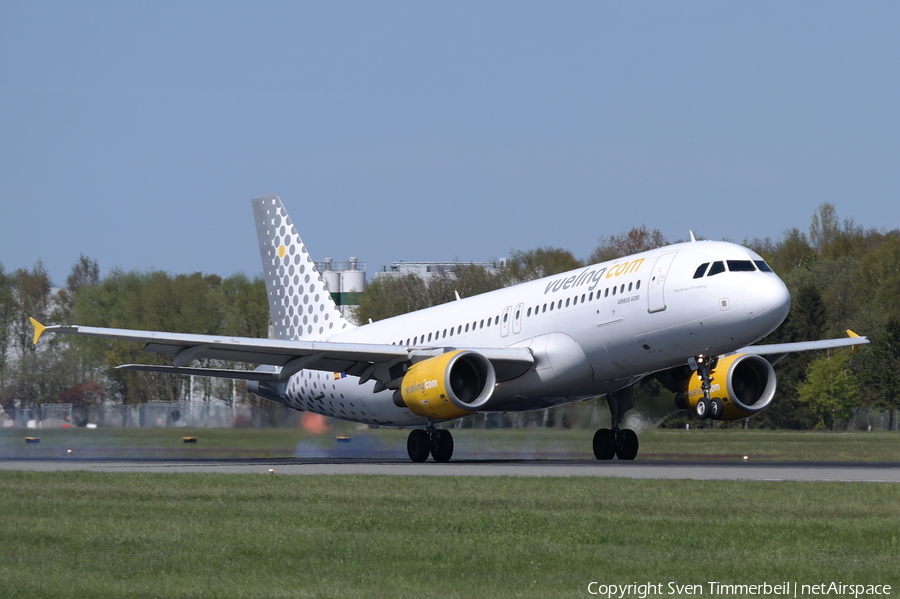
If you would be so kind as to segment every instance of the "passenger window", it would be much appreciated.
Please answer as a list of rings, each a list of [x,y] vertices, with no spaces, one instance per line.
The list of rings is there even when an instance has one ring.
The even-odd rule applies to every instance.
[[[428,335],[427,341],[430,342],[431,342],[432,338],[432,334],[430,332]]]
[[[546,302],[543,306],[542,312],[544,312],[544,314],[547,310],[547,305]]]
[[[581,302],[584,303],[585,301],[585,296],[586,298],[585,294],[582,294],[581,298]]]
[[[591,292],[589,296],[589,301],[593,301],[593,292]]]
[[[570,303],[570,298],[567,298],[566,301],[566,307],[569,307]]]
[[[700,265],[696,270],[693,276],[694,279],[702,278],[704,275],[709,264],[708,262]]]
[[[454,334],[454,329],[452,326],[449,331],[450,336],[452,337]]]
[[[552,311],[554,310],[555,302],[551,302],[550,305],[550,311]]]
[[[573,299],[573,306],[578,304],[578,296],[575,296]]]
[[[479,328],[484,328],[484,320],[481,320]]]
[[[625,286],[626,285],[622,284],[620,289],[620,293],[624,293],[625,291]]]
[[[615,296],[616,294],[617,287],[613,287],[612,290],[612,295]]]
[[[499,324],[499,315],[495,317],[494,325]]]
[[[765,272],[774,272],[771,268],[765,261],[761,260],[756,260],[758,261],[754,261],[754,262],[760,271]]]
[[[413,340],[413,345],[417,345],[418,343],[418,338],[416,335]]]
[[[639,279],[636,284],[636,289],[640,289],[641,283],[641,282]]]
[[[488,318],[487,321],[487,326],[490,327],[492,322],[492,318]]]
[[[469,325],[470,324],[466,323],[465,328],[465,332],[468,332],[469,330]]]
[[[562,308],[562,300],[560,299],[558,303],[557,308],[560,309]]]
[[[604,291],[604,297],[608,297],[609,295],[609,288],[606,288]]]
[[[628,286],[628,290],[629,292],[632,291],[633,285],[633,283],[629,283]]]
[[[756,271],[752,261],[748,260],[727,260],[728,270],[731,272],[751,272]]]
[[[723,262],[717,261],[712,264],[706,276],[713,276],[725,272],[725,266]]]

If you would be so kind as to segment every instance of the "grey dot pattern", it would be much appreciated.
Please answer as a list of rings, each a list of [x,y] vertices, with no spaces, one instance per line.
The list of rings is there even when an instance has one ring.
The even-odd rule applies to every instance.
[[[317,271],[280,199],[275,194],[254,199],[253,205],[259,243],[275,338],[297,340],[325,339],[348,327],[349,323],[343,318],[325,287],[324,281]]]
[[[352,397],[345,397],[344,391],[346,387],[338,384],[339,380],[331,373],[315,371],[302,370],[290,378],[284,397],[286,405],[295,409],[306,411],[346,420],[371,424],[389,425],[394,423],[389,419],[367,408],[364,402],[355,401]]]

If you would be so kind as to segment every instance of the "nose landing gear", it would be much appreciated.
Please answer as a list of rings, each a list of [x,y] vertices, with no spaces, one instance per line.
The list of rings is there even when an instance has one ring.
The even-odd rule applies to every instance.
[[[696,372],[701,380],[701,389],[703,393],[703,397],[699,399],[695,408],[697,416],[701,419],[706,419],[708,418],[717,419],[721,417],[724,407],[720,399],[711,399],[710,393],[714,379],[711,375],[711,371],[715,369],[718,359],[717,357],[709,358],[702,356],[698,356],[687,361],[692,370]]]

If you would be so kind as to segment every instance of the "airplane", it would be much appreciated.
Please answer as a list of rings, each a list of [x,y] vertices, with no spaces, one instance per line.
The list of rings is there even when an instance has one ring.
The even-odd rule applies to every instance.
[[[752,345],[776,329],[788,315],[791,297],[786,286],[759,255],[734,243],[692,240],[549,276],[356,327],[342,316],[278,195],[270,194],[251,199],[275,338],[263,339],[65,325],[45,326],[33,319],[35,347],[44,332],[144,343],[143,351],[172,355],[172,365],[126,364],[117,368],[139,371],[243,379],[252,393],[295,409],[369,425],[413,427],[406,444],[412,462],[449,462],[455,448],[450,431],[436,426],[474,413],[531,411],[606,395],[612,426],[595,431],[592,450],[597,460],[634,460],[640,447],[635,431],[621,427],[625,413],[634,406],[633,387],[653,376],[676,394],[676,407],[693,410],[701,419],[736,420],[759,413],[771,404],[777,387],[773,364],[791,352],[864,345],[869,340],[848,330],[848,338],[769,345]],[[256,364],[253,370],[192,367],[199,358]]]

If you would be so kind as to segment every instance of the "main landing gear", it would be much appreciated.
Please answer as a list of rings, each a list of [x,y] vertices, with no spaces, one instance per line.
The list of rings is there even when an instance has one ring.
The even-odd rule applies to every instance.
[[[612,420],[612,429],[600,429],[595,433],[593,441],[593,448],[595,456],[598,460],[610,460],[617,455],[620,460],[632,460],[636,457],[639,447],[638,437],[632,429],[620,429],[619,425],[625,412],[633,407],[634,403],[633,390],[630,386],[607,395],[607,400]]]
[[[698,357],[689,359],[688,362],[692,370],[696,371],[701,381],[701,389],[703,393],[703,397],[698,400],[695,409],[697,416],[701,419],[719,419],[723,413],[724,405],[720,399],[716,398],[711,398],[710,394],[714,378],[709,373],[716,368],[718,357],[708,358],[699,355]]]
[[[411,460],[418,463],[425,462],[430,454],[436,462],[448,462],[452,456],[454,445],[450,430],[436,429],[430,421],[426,429],[415,429],[410,432],[407,443],[408,454]]]

